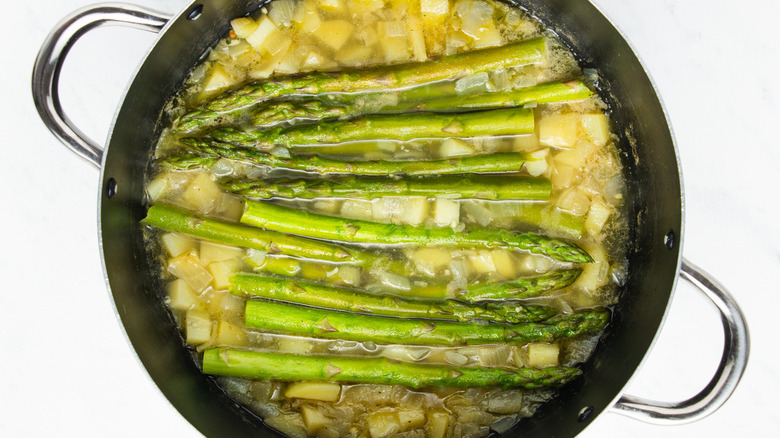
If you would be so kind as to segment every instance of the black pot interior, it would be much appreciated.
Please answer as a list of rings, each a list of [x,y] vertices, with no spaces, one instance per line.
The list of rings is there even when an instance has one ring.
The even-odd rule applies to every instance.
[[[543,406],[534,417],[522,421],[505,436],[544,437],[576,435],[615,400],[644,357],[658,331],[670,299],[678,266],[682,221],[682,203],[677,158],[667,121],[655,91],[635,55],[613,26],[589,2],[582,0],[511,0],[513,4],[530,11],[560,36],[579,58],[582,66],[597,69],[601,78],[600,91],[612,113],[629,184],[631,228],[630,274],[612,321],[591,360],[583,366],[584,376],[565,388],[560,396]],[[145,215],[143,183],[145,170],[162,124],[161,110],[205,51],[229,29],[229,20],[257,8],[260,2],[215,0],[194,3],[170,24],[145,60],[127,93],[113,128],[103,167],[101,197],[101,241],[107,275],[116,307],[133,347],[158,387],[187,420],[206,436],[279,436],[253,415],[226,396],[209,377],[203,375],[184,344],[173,319],[163,304],[163,290],[144,248],[140,221]]]

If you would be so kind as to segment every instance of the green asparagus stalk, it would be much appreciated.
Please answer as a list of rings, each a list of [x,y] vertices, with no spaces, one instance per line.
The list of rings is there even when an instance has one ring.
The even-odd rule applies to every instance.
[[[221,158],[231,159],[276,168],[307,171],[322,174],[351,174],[365,176],[390,176],[395,175],[418,176],[430,176],[472,173],[490,173],[519,172],[528,158],[524,153],[500,153],[476,155],[459,158],[418,161],[399,161],[377,160],[366,161],[338,160],[315,156],[301,156],[281,157],[249,147],[241,147],[204,138],[185,138],[180,141],[189,148],[203,155],[203,157],[188,155],[177,158],[160,160],[160,166],[179,169],[190,169],[209,166]]]
[[[384,139],[405,141],[422,138],[476,137],[492,135],[518,135],[534,133],[534,113],[532,109],[524,108],[510,108],[451,114],[429,113],[416,113],[393,115],[376,115],[359,117],[347,120],[333,120],[312,124],[274,127],[262,130],[245,130],[232,127],[217,128],[209,133],[212,138],[240,146],[255,147],[267,147],[271,145],[291,146],[313,144],[332,144],[344,142]]]
[[[328,73],[314,72],[292,76],[271,78],[255,82],[224,93],[208,103],[203,108],[184,115],[176,123],[175,129],[181,131],[191,131],[213,123],[219,119],[275,97],[293,94],[318,94],[347,92],[351,93],[375,90],[383,90],[407,87],[438,81],[458,78],[475,73],[525,65],[539,62],[546,58],[546,44],[544,38],[536,38],[527,41],[491,48],[445,56],[435,60],[419,63],[411,63],[367,69]]]
[[[468,304],[452,300],[437,301],[405,299],[389,295],[380,295],[364,293],[353,289],[341,288],[298,279],[271,277],[245,273],[238,273],[232,277],[230,293],[241,296],[256,296],[262,298],[329,309],[389,316],[463,321],[480,320],[514,323],[543,321],[555,315],[557,311],[552,307],[530,305],[525,306],[515,302],[498,303],[489,303],[481,305]]]
[[[399,225],[347,219],[324,215],[251,200],[246,200],[246,209],[241,218],[242,223],[280,232],[295,234],[307,237],[359,243],[388,244],[408,244],[490,248],[503,247],[524,250],[537,254],[543,254],[562,261],[580,263],[592,262],[591,256],[573,243],[532,233],[515,233],[501,229],[475,228],[462,232],[457,232],[450,228],[430,228],[407,225]]]
[[[251,123],[256,126],[268,126],[279,122],[300,119],[318,120],[339,117],[352,117],[368,114],[396,113],[401,111],[410,110],[436,112],[454,112],[512,107],[519,107],[532,102],[541,103],[561,102],[585,99],[593,95],[592,91],[581,81],[548,83],[507,91],[459,95],[456,91],[454,82],[450,82],[448,87],[443,88],[441,84],[425,93],[410,93],[414,90],[399,90],[395,93],[391,92],[375,93],[368,93],[352,99],[320,100],[299,99],[279,102],[271,102],[252,110]]]
[[[369,199],[387,196],[424,196],[429,197],[442,196],[491,200],[516,199],[548,199],[551,192],[551,182],[544,178],[485,175],[477,177],[468,175],[402,179],[377,177],[347,177],[335,179],[292,179],[268,181],[264,180],[234,180],[222,182],[221,187],[225,190],[243,196],[265,199],[272,198],[295,198],[310,199],[322,197],[340,197]]]
[[[573,283],[581,273],[581,269],[567,269],[537,275],[518,277],[508,281],[468,285],[460,296],[456,290],[455,299],[471,302],[477,302],[485,300],[518,300],[538,296],[546,292],[562,289]],[[255,269],[266,273],[288,277],[299,277],[306,280],[333,283],[337,283],[344,286],[354,286],[342,280],[334,270],[332,264],[318,262],[293,259],[285,257],[265,257],[262,263],[256,263],[251,257],[246,260]],[[408,290],[392,290],[393,295],[422,299],[445,300],[449,295],[446,284],[440,283],[423,286],[415,286]]]
[[[327,261],[364,263],[375,260],[376,256],[362,251],[329,243],[271,231],[260,230],[256,228],[221,220],[205,217],[167,205],[155,204],[148,209],[147,216],[141,222],[145,224],[169,231],[173,231],[226,244],[256,249],[272,253],[278,253]]]
[[[544,274],[526,277],[522,277],[506,282],[489,284],[478,286],[472,286],[468,287],[464,294],[458,298],[466,301],[473,302],[489,300],[523,299],[537,296],[548,291],[561,289],[573,283],[581,274],[581,270],[577,269],[554,271]]]
[[[433,345],[463,345],[501,343],[517,344],[535,341],[550,342],[558,338],[568,338],[598,333],[605,327],[609,319],[609,311],[603,307],[555,317],[543,322],[530,322],[518,324],[490,324],[388,317],[368,315],[306,307],[269,301],[247,300],[245,310],[245,324],[250,327],[282,333],[313,336],[323,338],[398,344]]]
[[[551,367],[540,369],[528,368],[514,369],[475,367],[457,367],[397,362],[384,358],[311,355],[300,355],[218,348],[204,350],[203,371],[208,374],[238,377],[250,379],[270,379],[288,381],[320,381],[375,384],[392,384],[408,386],[416,389],[429,386],[474,387],[500,386],[505,388],[522,387],[530,389],[562,386],[581,374],[580,369],[565,367]]]

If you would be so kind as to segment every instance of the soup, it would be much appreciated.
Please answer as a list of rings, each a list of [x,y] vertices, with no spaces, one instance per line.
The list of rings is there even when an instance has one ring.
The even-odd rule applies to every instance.
[[[556,394],[555,389],[578,377],[577,365],[587,360],[610,316],[609,310],[626,275],[624,180],[605,105],[595,93],[597,72],[580,70],[572,54],[529,14],[501,3],[479,0],[276,0],[249,17],[235,18],[229,35],[213,47],[167,110],[171,122],[159,140],[146,185],[150,208],[144,223],[150,255],[159,259],[160,274],[167,286],[166,302],[203,367],[228,394],[280,432],[292,437],[387,436],[474,437],[507,430]]]

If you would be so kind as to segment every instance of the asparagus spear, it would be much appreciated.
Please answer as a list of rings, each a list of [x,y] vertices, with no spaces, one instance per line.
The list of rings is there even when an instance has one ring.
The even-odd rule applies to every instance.
[[[307,171],[322,174],[350,174],[366,176],[387,176],[396,175],[419,176],[451,175],[455,174],[516,172],[520,171],[527,158],[524,153],[498,153],[469,156],[460,158],[419,161],[391,161],[383,160],[361,161],[337,160],[315,156],[301,156],[281,157],[249,147],[241,147],[204,138],[185,138],[180,141],[189,148],[206,156],[202,157],[190,155],[160,161],[161,166],[170,168],[189,169],[211,165],[220,158],[225,158],[278,168]]]
[[[388,295],[367,294],[353,289],[341,288],[308,281],[287,278],[271,277],[245,273],[238,273],[232,277],[230,293],[241,296],[251,296],[323,308],[380,315],[464,321],[477,319],[498,322],[514,323],[543,321],[555,315],[557,311],[553,308],[544,306],[526,306],[516,303],[490,303],[482,305],[468,304],[451,300],[440,301],[405,299]]]
[[[582,271],[578,269],[568,269],[536,275],[515,278],[511,280],[497,283],[470,285],[460,295],[456,294],[456,299],[471,302],[476,302],[484,300],[516,300],[534,297],[546,292],[561,289],[571,284],[578,278]],[[266,257],[260,265],[250,258],[246,259],[252,267],[267,273],[289,277],[294,277],[298,276],[306,280],[332,282],[337,282],[345,286],[351,286],[338,277],[338,272],[333,272],[333,265],[319,262],[298,260],[284,257]],[[448,297],[447,284],[440,283],[419,287],[414,287],[407,291],[394,289],[392,294],[407,297],[442,300]]]
[[[426,365],[392,361],[385,358],[308,355],[300,355],[218,348],[204,350],[203,371],[208,374],[239,377],[251,379],[271,379],[289,381],[320,381],[385,384],[395,384],[418,388],[429,386],[475,387],[501,386],[507,388],[512,387],[537,388],[562,386],[582,373],[578,368],[561,367],[508,369],[477,367],[455,367],[439,365]]]
[[[548,199],[551,191],[551,182],[545,178],[523,177],[511,177],[491,175],[476,176],[466,176],[447,176],[423,178],[409,178],[405,179],[366,177],[347,177],[335,179],[292,179],[268,181],[262,180],[234,180],[221,183],[222,188],[238,195],[259,198],[299,198],[308,199],[324,197],[376,198],[386,196],[425,196],[430,197],[443,196],[492,200],[513,199]]]
[[[258,147],[256,146],[282,145],[289,146],[324,143],[331,144],[352,141],[387,139],[406,141],[421,138],[474,137],[492,135],[512,135],[529,134],[534,132],[534,113],[532,109],[522,108],[510,108],[451,114],[427,113],[415,113],[395,115],[378,115],[359,117],[346,120],[334,120],[311,124],[275,127],[263,130],[244,130],[231,127],[217,128],[208,134],[215,139],[241,146]]]
[[[543,292],[560,289],[571,284],[578,278],[582,271],[578,269],[571,269],[567,270],[554,271],[536,276],[522,277],[509,281],[501,283],[496,283],[479,286],[469,286],[466,291],[459,299],[471,302],[488,300],[522,299],[540,295]]]
[[[408,110],[439,112],[457,112],[465,110],[488,109],[507,107],[518,107],[532,102],[541,103],[560,102],[585,99],[593,95],[592,91],[580,80],[565,82],[556,82],[543,84],[507,91],[457,95],[454,82],[447,83],[448,87],[444,87],[442,83],[437,83],[435,88],[421,92],[413,93],[414,89],[377,93],[366,93],[350,99],[322,100],[317,96],[301,99],[278,102],[270,102],[253,110],[251,118],[252,124],[256,126],[266,126],[281,122],[300,118],[313,120],[369,114],[393,113]],[[424,85],[419,88],[431,86]]]
[[[343,262],[362,262],[373,261],[376,256],[362,251],[329,243],[246,226],[221,220],[203,217],[168,205],[156,204],[148,209],[147,216],[141,222],[145,224],[166,230],[180,232],[185,234],[226,244],[256,249],[272,253],[280,253],[296,256],[328,261]]]
[[[550,342],[558,338],[567,338],[597,333],[605,327],[609,318],[609,311],[603,307],[552,318],[542,323],[532,322],[517,324],[488,324],[387,317],[328,310],[267,301],[247,300],[245,310],[245,322],[247,326],[277,332],[337,339],[383,343],[426,345],[462,345],[498,343],[517,344],[534,341]]]
[[[405,225],[399,225],[347,219],[324,215],[251,200],[246,200],[246,208],[240,222],[266,229],[309,237],[359,243],[437,245],[444,246],[465,246],[487,248],[505,247],[524,250],[538,254],[543,254],[562,261],[580,263],[592,262],[591,256],[573,243],[532,233],[514,233],[501,229],[475,228],[462,232],[457,232],[450,228],[430,228]]]
[[[435,60],[419,63],[411,63],[367,69],[328,73],[314,72],[293,76],[271,78],[251,83],[225,93],[210,102],[203,108],[184,115],[176,122],[175,129],[182,131],[190,131],[213,123],[222,117],[242,110],[260,102],[280,96],[292,94],[316,94],[340,92],[357,92],[408,87],[431,82],[457,78],[475,73],[525,65],[542,61],[546,55],[546,44],[544,38],[535,38],[528,41],[445,56]]]

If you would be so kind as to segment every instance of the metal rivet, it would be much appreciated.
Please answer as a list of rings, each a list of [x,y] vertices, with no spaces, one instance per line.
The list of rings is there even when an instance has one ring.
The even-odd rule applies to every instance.
[[[584,406],[580,411],[577,418],[579,422],[583,422],[587,420],[592,412],[593,412],[593,408],[590,406]]]
[[[116,193],[117,189],[117,184],[115,179],[113,178],[109,178],[106,185],[106,194],[107,198],[111,199]]]
[[[675,234],[673,230],[671,230],[666,234],[665,239],[665,246],[666,246],[668,250],[672,250],[674,248],[675,242]]]
[[[187,14],[186,16],[188,20],[193,21],[197,19],[201,16],[203,8],[203,4],[200,4],[193,6]]]

